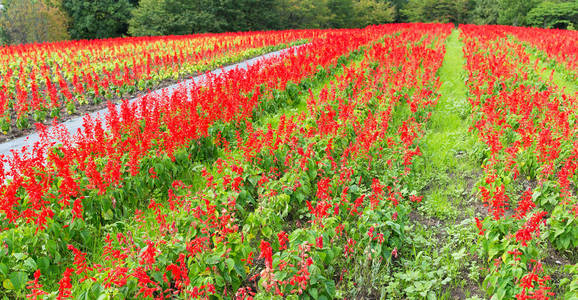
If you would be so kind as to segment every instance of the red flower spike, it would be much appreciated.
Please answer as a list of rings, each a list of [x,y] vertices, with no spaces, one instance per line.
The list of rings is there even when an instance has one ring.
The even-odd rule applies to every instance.
[[[272,269],[272,249],[269,243],[265,241],[261,241],[260,250],[260,258],[264,258],[265,260],[266,266],[270,269]]]

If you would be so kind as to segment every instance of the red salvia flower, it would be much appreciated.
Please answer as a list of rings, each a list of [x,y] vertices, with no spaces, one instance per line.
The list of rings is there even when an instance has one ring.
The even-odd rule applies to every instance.
[[[39,283],[39,279],[41,275],[41,271],[37,270],[34,274],[34,279],[26,283],[28,284],[27,289],[31,291],[26,296],[27,299],[37,300],[38,299],[42,299],[42,296],[48,295],[48,293],[42,290],[43,285]]]
[[[486,229],[483,228],[483,221],[482,221],[476,217],[475,216],[476,225],[479,231],[479,235],[484,235],[484,234],[486,230]]]
[[[72,286],[71,279],[70,275],[71,276],[75,270],[71,268],[67,268],[63,274],[62,277],[58,283],[59,287],[58,292],[58,294],[56,298],[58,300],[70,299],[71,297],[71,292]]]
[[[266,263],[266,266],[270,269],[272,269],[272,249],[269,243],[263,240],[261,241],[260,250],[260,258],[264,258]]]
[[[279,250],[282,250],[287,249],[287,245],[289,241],[288,239],[288,235],[285,231],[281,231],[277,236],[278,236],[278,239],[280,247]]]
[[[317,248],[322,249],[323,247],[323,236],[319,236],[316,240],[316,246]]]

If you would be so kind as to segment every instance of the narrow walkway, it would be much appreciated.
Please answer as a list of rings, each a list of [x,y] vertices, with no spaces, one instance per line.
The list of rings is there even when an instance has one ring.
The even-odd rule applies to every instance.
[[[217,75],[233,69],[245,69],[254,64],[264,59],[270,58],[275,56],[279,56],[294,50],[302,46],[302,44],[285,49],[273,52],[225,67],[214,70],[208,73]],[[0,155],[9,156],[12,150],[20,151],[25,146],[29,147],[33,146],[35,142],[39,141],[39,136],[36,132],[27,136],[23,136],[0,144]],[[147,95],[165,95],[169,97],[178,89],[185,87],[188,88],[193,83],[197,83],[201,82],[207,77],[207,73],[200,75],[192,78],[158,90],[153,91]],[[78,129],[82,127],[84,115],[62,123],[70,133],[75,133]],[[107,108],[88,114],[95,119],[100,119],[104,121],[105,116],[108,111]],[[143,96],[128,100],[131,103],[141,100]],[[116,104],[117,108],[121,105],[120,104]]]
[[[443,64],[438,73],[442,84],[440,91],[441,96],[428,126],[428,130],[420,146],[426,162],[424,172],[428,174],[430,183],[426,203],[434,206],[427,208],[428,213],[435,212],[440,217],[445,217],[453,219],[463,219],[466,212],[456,208],[460,207],[465,208],[465,198],[455,196],[455,192],[470,193],[472,183],[468,179],[480,169],[473,156],[473,150],[477,141],[476,137],[469,133],[469,105],[466,96],[464,61],[461,42],[459,40],[459,31],[455,30],[449,38],[446,44],[446,53]],[[456,209],[446,209],[452,207]]]
[[[483,292],[479,288],[479,280],[474,270],[479,270],[479,262],[474,259],[476,233],[472,224],[474,216],[479,216],[482,210],[477,205],[475,184],[482,172],[475,156],[476,137],[469,133],[469,115],[470,105],[466,97],[467,89],[464,81],[466,77],[462,47],[459,37],[460,31],[455,29],[446,42],[446,52],[443,64],[438,72],[442,85],[440,89],[441,97],[433,113],[420,147],[423,154],[423,166],[417,168],[419,188],[418,194],[425,197],[416,211],[412,212],[412,220],[416,229],[417,240],[422,237],[430,241],[416,258],[416,263],[424,256],[429,257],[434,261],[447,259],[447,263],[432,267],[431,272],[438,275],[442,285],[436,292],[439,298],[464,299],[475,295],[482,296]]]

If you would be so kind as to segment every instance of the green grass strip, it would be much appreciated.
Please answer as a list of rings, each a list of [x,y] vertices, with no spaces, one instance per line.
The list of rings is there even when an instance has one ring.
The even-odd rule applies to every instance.
[[[442,84],[439,91],[441,95],[429,122],[424,137],[419,145],[423,154],[423,159],[416,161],[415,180],[418,195],[425,196],[410,218],[414,228],[411,238],[414,255],[407,263],[408,269],[417,269],[433,278],[442,282],[442,289],[435,291],[437,299],[463,299],[474,296],[484,296],[481,286],[482,275],[479,271],[482,262],[476,259],[476,233],[472,224],[474,216],[478,213],[475,183],[478,181],[481,173],[478,155],[480,147],[475,136],[468,131],[470,105],[467,100],[466,75],[464,68],[463,46],[459,38],[460,31],[455,29],[446,41],[446,52],[443,64],[438,73]],[[432,261],[429,266],[424,266],[420,261]]]

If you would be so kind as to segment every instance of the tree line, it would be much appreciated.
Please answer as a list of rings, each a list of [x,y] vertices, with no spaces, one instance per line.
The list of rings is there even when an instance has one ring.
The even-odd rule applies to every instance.
[[[186,34],[194,33],[313,28],[344,28],[363,27],[373,24],[408,22],[441,22],[530,26],[547,28],[576,29],[578,25],[578,0],[362,0],[0,0],[0,43],[14,44],[75,39],[87,39],[129,36]]]

